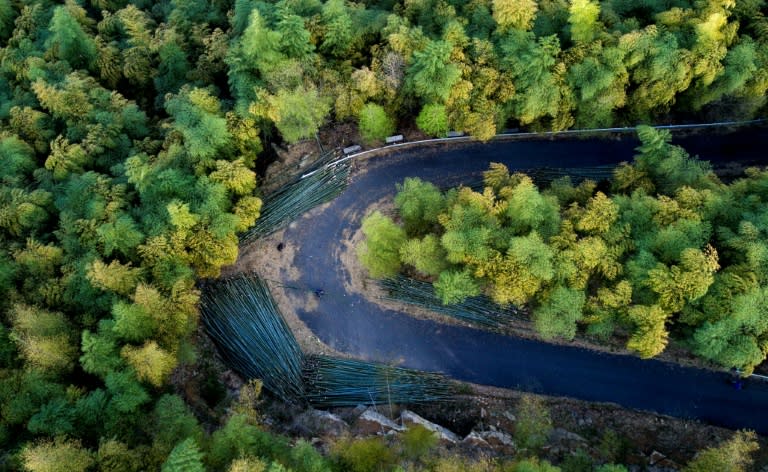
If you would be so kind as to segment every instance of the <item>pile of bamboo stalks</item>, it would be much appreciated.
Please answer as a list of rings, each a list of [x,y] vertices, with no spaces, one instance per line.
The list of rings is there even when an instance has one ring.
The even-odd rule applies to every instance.
[[[380,404],[419,404],[448,401],[454,397],[456,386],[441,374],[431,373],[357,360],[336,358],[324,356],[309,356],[305,363],[306,398],[315,407],[332,407]]]
[[[230,366],[248,378],[260,378],[263,382],[264,388],[285,401],[303,398],[303,354],[290,329],[281,316],[265,283],[256,276],[246,275],[219,281],[205,290],[201,300],[202,318],[206,328]]]
[[[304,356],[295,338],[279,312],[265,282],[254,275],[242,275],[233,278],[221,280],[207,287],[201,299],[202,317],[204,325],[229,365],[246,377],[261,379],[265,389],[284,401],[306,401],[317,407],[352,406],[360,404],[417,404],[451,400],[457,387],[443,375],[363,361],[320,356]]]
[[[524,315],[516,308],[512,306],[500,306],[485,296],[471,297],[460,303],[445,306],[435,292],[432,284],[403,276],[398,276],[377,281],[388,294],[387,299],[403,302],[433,311],[471,324],[478,327],[494,331],[504,332],[510,321],[514,319],[525,319]]]
[[[248,244],[259,238],[272,233],[282,228],[301,215],[315,207],[331,200],[343,192],[347,185],[350,166],[349,161],[336,164],[330,163],[322,165],[290,183],[264,198],[264,204],[260,216],[253,227],[241,236],[241,243]]]
[[[571,168],[562,168],[544,167],[529,169],[524,171],[540,188],[544,188],[557,179],[563,177],[568,176],[575,185],[585,180],[591,180],[597,182],[604,180],[612,180],[616,165],[603,165],[601,166],[594,166]]]

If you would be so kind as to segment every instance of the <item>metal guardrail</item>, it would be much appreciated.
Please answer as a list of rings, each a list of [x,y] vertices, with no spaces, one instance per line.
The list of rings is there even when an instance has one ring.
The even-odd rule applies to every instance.
[[[729,372],[734,373],[741,377],[749,379],[753,379],[758,380],[764,382],[768,382],[768,376],[753,373],[746,376],[742,376],[742,371],[738,369],[734,369]]]
[[[763,375],[759,374],[754,374],[754,373],[744,376],[742,370],[735,368],[733,368],[728,371],[731,376],[746,379],[753,379],[758,380],[764,382],[768,382],[768,376]]]
[[[379,152],[384,150],[389,151],[395,148],[412,146],[424,144],[447,142],[465,142],[475,140],[473,136],[458,136],[454,137],[438,138],[391,144],[381,147],[346,155],[342,158],[326,164],[324,167],[331,167],[355,158]],[[538,132],[514,132],[497,134],[493,139],[533,137],[542,137],[599,133],[635,132],[637,127],[616,127],[612,128],[582,129],[573,130]],[[743,121],[730,121],[710,123],[674,125],[652,125],[656,129],[700,129],[757,124],[768,122],[768,118]],[[301,176],[301,179],[311,176],[321,169],[316,169]]]

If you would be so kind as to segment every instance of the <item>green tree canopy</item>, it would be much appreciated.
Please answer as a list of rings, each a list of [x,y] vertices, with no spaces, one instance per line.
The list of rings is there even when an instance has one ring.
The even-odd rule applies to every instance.
[[[436,276],[448,267],[445,260],[445,251],[442,247],[438,238],[432,234],[428,234],[422,239],[415,238],[407,240],[400,249],[400,258],[403,263],[411,265],[419,272],[427,275]]]
[[[444,137],[449,130],[448,122],[448,118],[445,106],[438,104],[426,104],[421,110],[416,119],[416,123],[420,130],[429,135],[437,137]]]
[[[187,438],[175,446],[162,466],[162,472],[204,472],[205,470],[202,461],[202,455],[193,438]]]
[[[434,284],[435,292],[445,305],[463,302],[466,298],[479,295],[481,290],[479,285],[468,271],[447,271],[441,272],[438,279]]]
[[[226,120],[221,112],[219,100],[205,89],[195,88],[182,90],[177,96],[170,99],[166,102],[166,109],[175,119],[175,127],[184,136],[184,148],[195,164],[207,168],[213,167],[214,157],[224,149],[231,144],[231,136],[228,130]]]
[[[571,38],[576,42],[589,42],[596,38],[598,34],[598,20],[600,13],[600,6],[598,2],[587,0],[572,0],[569,10],[570,15],[569,18]]]
[[[363,264],[368,270],[372,277],[385,277],[397,274],[401,266],[399,254],[402,246],[405,242],[405,231],[394,223],[391,219],[377,211],[363,219],[362,230],[367,239],[358,247],[358,254]]]
[[[55,49],[56,56],[68,62],[74,68],[90,68],[94,63],[97,56],[97,47],[93,39],[83,28],[73,13],[81,18],[85,18],[86,12],[74,3],[69,3],[65,6],[61,6],[55,9],[51,20],[50,27],[51,36],[49,40],[51,47]]]
[[[298,87],[292,90],[279,90],[276,95],[271,95],[267,98],[268,106],[268,115],[282,135],[289,142],[295,142],[303,138],[308,138],[314,136],[330,110],[329,100],[321,95],[314,87],[307,88],[303,87]]]
[[[446,41],[429,41],[425,48],[414,53],[412,62],[407,69],[406,84],[417,96],[428,102],[437,103],[444,102],[449,96],[451,89],[460,77],[460,70],[450,59],[452,45]]]
[[[446,199],[438,188],[433,184],[417,178],[406,178],[402,184],[397,184],[397,194],[394,200],[395,206],[404,222],[406,231],[412,234],[421,234],[429,230],[430,226],[438,223],[440,213],[446,208]]]
[[[367,103],[359,112],[359,127],[362,138],[366,142],[382,141],[385,138],[393,133],[395,129],[395,122],[379,104]]]
[[[549,293],[541,304],[534,311],[534,320],[537,331],[545,338],[561,337],[569,340],[575,337],[577,327],[576,323],[582,319],[585,300],[585,295],[583,291],[571,289],[563,286],[558,286]]]

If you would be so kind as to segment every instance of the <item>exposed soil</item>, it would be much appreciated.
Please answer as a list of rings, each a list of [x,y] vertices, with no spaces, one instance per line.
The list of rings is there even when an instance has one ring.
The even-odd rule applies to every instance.
[[[296,313],[297,308],[311,309],[317,304],[316,296],[312,288],[299,286],[291,283],[298,281],[300,273],[293,263],[296,247],[291,244],[285,244],[283,240],[284,229],[240,249],[240,253],[235,264],[222,269],[222,277],[229,277],[243,273],[256,273],[266,281],[275,300],[285,320],[293,332],[303,351],[308,354],[316,354],[331,355],[341,357],[349,357],[348,355],[338,352],[321,342],[299,318]],[[309,212],[321,211],[321,206]],[[277,248],[282,243],[281,249]]]
[[[265,174],[263,184],[260,190],[263,194],[268,194],[279,188],[301,172],[305,168],[318,159],[322,154],[316,140],[304,140],[286,147],[273,146],[277,159],[269,165]]]
[[[370,278],[365,268],[360,264],[356,249],[365,237],[360,228],[352,234],[346,234],[339,255],[339,260],[345,271],[344,286],[347,293],[357,293],[380,306],[407,314],[419,319],[427,319],[443,323],[471,327],[469,323],[422,308],[409,304],[389,299],[386,292],[375,280]],[[394,216],[394,209],[391,199],[387,198],[371,205],[365,213],[369,214],[375,211],[379,211],[388,216]]]
[[[193,335],[192,341],[196,352],[195,358],[182,361],[171,374],[170,382],[177,394],[184,399],[186,403],[204,426],[210,431],[217,429],[226,411],[226,407],[232,399],[237,397],[239,389],[244,383],[241,377],[229,368],[220,356],[212,339],[206,333],[201,324]]]

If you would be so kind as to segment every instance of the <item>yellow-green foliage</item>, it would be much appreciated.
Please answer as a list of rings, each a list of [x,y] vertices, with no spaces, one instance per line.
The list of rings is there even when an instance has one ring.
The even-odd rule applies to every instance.
[[[717,447],[709,448],[699,452],[697,456],[683,468],[684,472],[707,472],[715,470],[726,472],[744,472],[753,462],[752,454],[759,449],[756,434],[752,431],[739,431],[734,434],[732,438],[726,441]]]
[[[359,121],[359,125],[361,136],[366,143],[372,143],[383,140],[395,131],[395,123],[393,119],[389,117],[383,107],[372,103],[368,103],[361,108],[358,115]]]
[[[82,447],[80,443],[76,441],[57,439],[53,441],[43,441],[25,446],[21,453],[22,466],[30,472],[84,472],[94,464],[93,454],[88,450]]]
[[[140,380],[145,381],[157,387],[163,386],[168,376],[176,365],[176,359],[174,355],[160,348],[155,341],[150,341],[139,347],[135,347],[127,345],[123,347],[121,354],[128,364],[132,366]]]
[[[395,453],[389,449],[382,439],[377,437],[336,442],[333,453],[337,458],[342,468],[351,472],[375,472],[381,470],[386,470],[395,463],[396,457]]]
[[[377,211],[365,218],[362,229],[366,239],[364,243],[358,247],[358,253],[363,263],[373,277],[383,277],[395,275],[400,270],[400,250],[405,241],[405,231],[397,225],[390,219]]]
[[[424,458],[432,450],[436,447],[439,441],[439,436],[434,432],[427,429],[420,425],[411,425],[400,437],[400,442],[402,450],[402,454],[406,459],[416,460]]]
[[[77,353],[77,348],[73,341],[73,335],[71,327],[62,313],[48,311],[31,306],[17,304],[12,307],[10,313],[13,325],[11,337],[17,344],[21,353],[30,368],[36,368],[57,373],[69,371],[74,367],[74,363]]]
[[[547,409],[540,398],[529,395],[523,395],[519,401],[516,412],[517,420],[514,436],[516,441],[520,447],[530,450],[535,450],[545,444],[552,428],[552,422]]]

